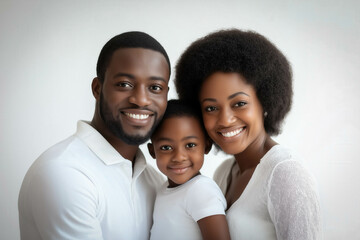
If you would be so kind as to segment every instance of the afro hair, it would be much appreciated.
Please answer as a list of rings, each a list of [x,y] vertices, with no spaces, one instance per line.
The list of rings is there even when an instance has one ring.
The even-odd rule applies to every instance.
[[[176,90],[180,99],[195,104],[199,107],[199,93],[203,82],[212,74],[216,72],[220,72],[229,73],[233,72],[238,73],[244,77],[248,83],[254,87],[258,98],[263,108],[267,115],[264,119],[264,127],[266,132],[270,135],[279,135],[281,128],[281,124],[291,107],[293,91],[292,90],[292,72],[290,64],[284,55],[267,39],[263,36],[253,31],[244,31],[237,29],[231,29],[227,30],[221,30],[210,34],[193,42],[184,52],[177,63],[176,68],[175,82]]]

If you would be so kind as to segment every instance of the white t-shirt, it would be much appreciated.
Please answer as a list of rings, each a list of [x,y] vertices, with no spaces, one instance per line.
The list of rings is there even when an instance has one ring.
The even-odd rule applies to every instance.
[[[156,198],[153,217],[154,221],[151,231],[151,240],[185,240],[183,239],[190,240],[203,239],[197,221],[206,217],[216,215],[225,215],[226,201],[221,191],[214,181],[206,176],[198,175],[187,182],[175,188],[167,188],[168,184],[167,182],[164,184],[158,193]]]
[[[319,200],[315,182],[314,180],[301,164],[295,160],[288,150],[280,145],[276,145],[269,150],[261,160],[254,172],[252,177],[241,196],[226,212],[231,238],[233,240],[239,239],[265,240],[277,239],[280,240],[287,239],[300,240],[321,239],[321,229]],[[234,158],[227,160],[219,166],[214,175],[214,179],[219,185],[224,194],[230,179],[228,177],[234,177],[239,171],[239,167]]]
[[[111,240],[118,239],[148,239],[152,222],[153,207],[157,189],[161,186],[165,180],[160,174],[147,164],[141,151],[137,152],[134,169],[132,167],[132,162],[123,158],[98,132],[87,123],[79,121],[76,134],[50,148],[37,159],[28,171],[24,179],[20,192],[18,201],[21,239],[37,240],[44,239],[107,239]]]

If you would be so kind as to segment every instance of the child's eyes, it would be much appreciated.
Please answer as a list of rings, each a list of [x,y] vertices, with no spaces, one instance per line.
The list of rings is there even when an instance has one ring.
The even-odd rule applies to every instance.
[[[186,144],[187,149],[188,148],[192,148],[196,147],[196,144],[194,143],[190,143]]]
[[[165,146],[160,146],[160,150],[167,151],[172,150],[172,147],[168,145],[163,145]]]

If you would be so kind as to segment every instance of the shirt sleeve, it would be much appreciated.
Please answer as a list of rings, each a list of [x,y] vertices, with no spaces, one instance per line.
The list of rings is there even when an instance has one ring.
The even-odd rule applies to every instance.
[[[97,216],[99,197],[96,188],[90,179],[78,169],[76,169],[66,166],[52,166],[43,168],[34,175],[29,185],[27,201],[32,215],[40,236],[44,239],[103,239],[100,224]]]
[[[317,193],[315,181],[299,162],[290,160],[280,163],[274,168],[269,184],[268,205],[270,216],[274,224],[276,231],[277,239],[281,240],[298,239],[306,240],[315,239],[321,239],[321,234],[320,211],[318,193]]]
[[[187,191],[186,202],[186,208],[189,215],[191,215],[194,220],[197,221],[205,217],[216,215],[225,215],[226,203],[224,196],[219,188],[213,180],[209,178],[203,178],[198,181]]]

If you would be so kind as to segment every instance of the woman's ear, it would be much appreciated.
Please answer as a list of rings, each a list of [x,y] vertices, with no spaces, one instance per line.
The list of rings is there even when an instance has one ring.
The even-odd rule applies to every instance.
[[[208,154],[210,151],[212,147],[212,143],[213,145],[212,141],[208,136],[205,141],[205,154]]]
[[[99,77],[95,77],[92,82],[92,86],[91,84],[92,90],[93,95],[97,101],[98,100],[100,99],[100,96],[102,84],[98,78]]]
[[[149,153],[152,157],[153,158],[155,159],[156,157],[153,144],[152,143],[148,143],[147,145]]]

